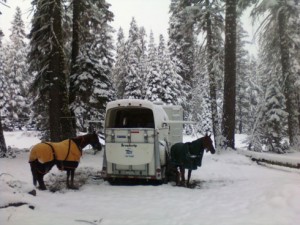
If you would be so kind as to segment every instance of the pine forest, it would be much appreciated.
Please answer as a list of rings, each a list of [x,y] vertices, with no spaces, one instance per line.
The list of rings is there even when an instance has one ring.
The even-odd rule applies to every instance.
[[[32,129],[41,131],[42,140],[60,141],[81,132],[98,131],[103,133],[106,103],[118,99],[144,99],[169,105],[181,105],[184,109],[184,120],[196,121],[196,125],[185,125],[185,133],[213,133],[216,148],[220,151],[229,148],[235,149],[235,134],[248,134],[248,149],[254,151],[268,151],[281,154],[291,151],[300,151],[300,0],[170,0],[168,37],[148,31],[147,27],[140,26],[138,21],[133,16],[128,31],[120,27],[117,31],[110,25],[115,17],[107,0],[32,0],[32,16],[30,32],[26,33],[21,9],[16,7],[9,34],[0,29],[0,157],[6,157],[8,151],[3,132],[19,129]],[[259,51],[257,55],[250,54],[247,48],[247,33],[241,21],[241,17],[245,11],[250,9],[253,22],[257,24],[256,37]],[[9,4],[11,0],[0,0],[0,11]]]

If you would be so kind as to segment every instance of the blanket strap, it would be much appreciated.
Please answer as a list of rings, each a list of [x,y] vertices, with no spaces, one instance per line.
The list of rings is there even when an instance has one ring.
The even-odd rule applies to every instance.
[[[66,161],[70,153],[71,145],[71,139],[69,139],[68,154],[67,152],[66,158],[62,161],[65,162]]]
[[[190,149],[191,145],[192,144],[188,143],[188,147],[187,156],[188,158],[194,160],[192,159],[199,158],[200,157],[200,153],[199,155],[195,154],[191,154]]]
[[[45,142],[41,142],[43,143],[51,147],[51,148],[53,155],[53,159],[56,160],[56,156],[53,146],[49,143]]]

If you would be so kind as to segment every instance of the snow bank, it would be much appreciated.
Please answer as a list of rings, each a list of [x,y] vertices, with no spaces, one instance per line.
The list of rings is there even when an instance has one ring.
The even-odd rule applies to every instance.
[[[300,153],[296,153],[282,154],[276,154],[268,153],[258,152],[243,150],[238,150],[239,153],[249,157],[253,160],[258,161],[274,164],[278,165],[283,166],[300,169]]]

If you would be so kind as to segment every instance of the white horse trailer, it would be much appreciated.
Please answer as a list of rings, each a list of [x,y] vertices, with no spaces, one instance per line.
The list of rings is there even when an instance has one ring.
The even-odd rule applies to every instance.
[[[183,110],[181,106],[169,106],[153,103],[147,100],[128,99],[109,102],[106,109],[105,128],[105,147],[103,163],[102,175],[105,180],[112,181],[120,179],[134,179],[155,180],[163,182],[166,177],[167,152],[171,145],[178,142],[182,142],[182,138],[183,126],[182,122],[183,118]]]

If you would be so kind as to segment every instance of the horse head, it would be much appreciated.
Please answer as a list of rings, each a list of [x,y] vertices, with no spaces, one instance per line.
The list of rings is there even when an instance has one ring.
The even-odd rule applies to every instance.
[[[102,145],[100,144],[98,134],[97,136],[96,132],[94,132],[90,134],[89,144],[92,145],[93,148],[99,151],[103,150],[102,149]]]
[[[206,150],[207,153],[209,151],[213,154],[215,154],[215,149],[213,145],[213,142],[211,138],[211,135],[206,134],[203,138],[204,147]]]

